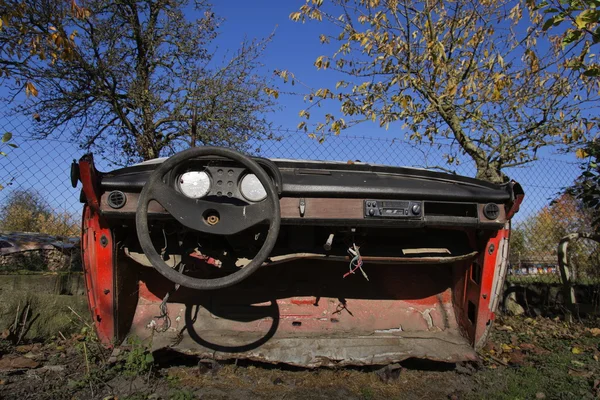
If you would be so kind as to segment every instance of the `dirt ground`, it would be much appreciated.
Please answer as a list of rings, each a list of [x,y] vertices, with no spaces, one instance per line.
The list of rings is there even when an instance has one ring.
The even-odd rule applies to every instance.
[[[560,319],[505,318],[498,320],[488,345],[481,352],[481,362],[469,364],[444,364],[413,360],[386,367],[303,370],[295,368],[254,364],[248,362],[223,364],[171,354],[149,354],[142,343],[130,342],[119,354],[106,352],[98,345],[88,327],[84,326],[79,333],[69,337],[55,337],[43,342],[14,345],[8,338],[0,341],[0,399],[173,399],[178,400],[197,399],[469,399],[600,399],[600,326],[597,320],[568,324]]]

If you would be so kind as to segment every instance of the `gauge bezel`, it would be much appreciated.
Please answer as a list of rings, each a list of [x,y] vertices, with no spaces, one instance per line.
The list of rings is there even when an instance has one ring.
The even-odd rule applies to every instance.
[[[264,186],[260,181],[256,175],[250,172],[249,173],[243,174],[239,181],[238,188],[240,193],[244,199],[250,202],[255,203],[262,201],[266,199],[268,195]],[[265,193],[264,197],[258,200],[254,200],[250,198],[244,193],[243,186],[243,180],[250,176],[254,176],[255,178],[262,187]]]
[[[191,169],[183,172],[177,175],[176,182],[178,191],[185,196],[192,199],[198,199],[203,198],[210,194],[213,187],[213,180],[212,176],[208,170],[197,170]],[[209,182],[208,187],[206,191],[202,196],[196,197],[191,197],[186,194],[183,190],[181,186],[181,180],[183,176],[188,173],[205,173],[208,178]]]

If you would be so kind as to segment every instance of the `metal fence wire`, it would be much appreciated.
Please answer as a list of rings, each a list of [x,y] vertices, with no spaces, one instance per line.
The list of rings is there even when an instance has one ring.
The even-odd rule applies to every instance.
[[[69,175],[71,162],[86,153],[72,140],[63,138],[35,139],[29,132],[29,126],[22,116],[0,116],[0,128],[13,134],[13,142],[18,148],[1,148],[8,154],[0,159],[0,183],[5,187],[0,192],[0,232],[20,231],[41,233],[57,236],[78,236],[81,210],[79,199],[80,188],[71,188]],[[514,283],[561,283],[557,265],[557,245],[562,236],[572,232],[591,230],[590,219],[573,198],[561,194],[581,173],[580,164],[558,154],[548,153],[529,165],[505,171],[511,178],[521,183],[526,193],[526,198],[519,213],[514,217],[508,280]],[[322,143],[299,132],[282,130],[275,132],[277,139],[249,143],[249,152],[263,157],[347,161],[354,161],[425,168],[444,167],[462,175],[473,176],[475,171],[469,162],[448,166],[445,155],[450,151],[450,143],[415,145],[401,139],[343,134],[329,137]],[[579,283],[598,283],[600,259],[600,249],[596,242],[581,240],[571,246],[572,265],[579,271],[576,278]],[[107,158],[96,158],[97,168],[102,171],[113,170],[117,166]]]

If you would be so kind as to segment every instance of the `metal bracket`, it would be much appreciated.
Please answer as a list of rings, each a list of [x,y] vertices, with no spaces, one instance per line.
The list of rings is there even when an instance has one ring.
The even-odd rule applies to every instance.
[[[299,204],[300,216],[303,217],[304,217],[305,213],[306,205],[305,199],[304,198],[300,198],[299,200]]]

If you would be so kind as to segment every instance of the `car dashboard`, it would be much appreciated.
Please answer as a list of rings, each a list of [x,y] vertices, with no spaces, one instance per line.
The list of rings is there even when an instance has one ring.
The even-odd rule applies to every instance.
[[[481,229],[498,229],[506,223],[511,208],[522,191],[519,185],[513,182],[497,185],[465,177],[419,169],[327,162],[311,162],[254,158],[272,179],[280,195],[281,225],[327,225],[389,227],[469,227]],[[259,181],[245,168],[230,160],[215,158],[191,160],[172,171],[164,178],[165,182],[186,196],[239,205],[250,204],[263,200],[266,195]],[[139,195],[147,179],[159,163],[149,163],[100,174],[99,180],[101,192],[100,210],[108,218],[134,218]],[[152,218],[168,218],[169,214],[158,202],[150,201],[148,215]]]

